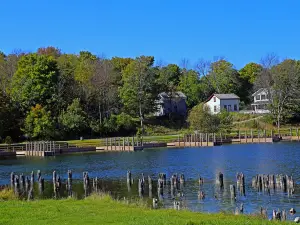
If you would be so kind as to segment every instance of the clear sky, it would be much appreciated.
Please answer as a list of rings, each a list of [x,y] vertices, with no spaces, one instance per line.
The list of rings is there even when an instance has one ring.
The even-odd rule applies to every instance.
[[[268,53],[275,53],[281,57],[300,59],[300,0],[161,0],[25,0],[0,0],[0,48],[3,52],[8,53],[15,49],[21,49],[27,51],[35,51],[38,47],[47,46],[55,46],[67,53],[77,53],[81,50],[87,50],[98,55],[128,57],[135,57],[139,55],[152,55],[166,63],[180,63],[182,58],[188,58],[193,65],[199,58],[211,59],[215,56],[223,56],[238,68],[240,68],[250,61],[259,62],[260,58]]]

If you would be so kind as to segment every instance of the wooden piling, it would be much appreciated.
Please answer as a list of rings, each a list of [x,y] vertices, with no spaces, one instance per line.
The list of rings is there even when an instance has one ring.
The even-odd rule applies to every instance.
[[[216,181],[220,188],[221,189],[225,188],[224,187],[223,175],[220,171],[217,175],[217,177]]]
[[[231,199],[234,199],[235,201],[236,197],[236,190],[235,185],[230,185],[230,189]]]

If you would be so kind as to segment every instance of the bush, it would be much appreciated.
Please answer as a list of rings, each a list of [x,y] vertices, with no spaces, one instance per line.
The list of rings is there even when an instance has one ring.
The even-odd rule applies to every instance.
[[[5,189],[0,190],[0,201],[15,200],[17,199],[17,197],[12,189],[5,188]]]
[[[6,145],[7,144],[9,145],[12,144],[13,140],[12,139],[10,136],[7,136],[4,141]]]

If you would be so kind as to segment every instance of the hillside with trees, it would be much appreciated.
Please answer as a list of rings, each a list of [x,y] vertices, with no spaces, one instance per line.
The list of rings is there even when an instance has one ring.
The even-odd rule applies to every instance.
[[[280,62],[275,55],[269,55],[262,60],[261,64],[250,62],[239,70],[230,62],[223,58],[218,58],[212,61],[199,60],[195,66],[188,66],[186,61],[181,66],[174,64],[165,65],[156,62],[153,56],[139,56],[135,58],[124,58],[118,57],[106,58],[94,55],[86,51],[82,51],[77,54],[67,54],[54,47],[43,47],[32,53],[18,51],[8,54],[0,52],[0,133],[1,141],[10,136],[14,141],[46,139],[52,139],[59,140],[83,137],[94,137],[120,135],[129,135],[139,133],[147,134],[155,125],[167,129],[181,129],[189,126],[204,130],[213,122],[219,125],[210,129],[222,129],[222,121],[226,121],[227,116],[207,116],[207,111],[200,106],[212,93],[236,93],[241,99],[241,106],[245,107],[251,103],[251,94],[260,87],[269,88],[271,95],[271,103],[272,121],[278,125],[296,119],[300,111],[299,105],[300,61],[289,59]],[[157,118],[153,116],[156,109],[155,102],[159,93],[164,92],[170,93],[181,90],[187,97],[187,105],[190,112],[189,118],[182,118],[175,115],[170,115],[165,118]],[[196,115],[201,109],[201,117]]]

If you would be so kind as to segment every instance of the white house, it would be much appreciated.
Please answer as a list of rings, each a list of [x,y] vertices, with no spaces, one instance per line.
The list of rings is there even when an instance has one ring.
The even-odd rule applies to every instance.
[[[224,109],[230,112],[239,112],[239,107],[240,99],[237,95],[233,94],[214,94],[210,96],[210,97],[206,102],[205,104],[209,107],[212,114],[216,114],[220,112],[223,108]]]
[[[169,93],[163,92],[158,95],[158,100],[156,101],[157,111],[155,112],[155,116],[164,116],[173,113],[178,114],[176,115],[186,116],[187,112],[186,97],[182,92],[178,91],[177,92]]]
[[[268,93],[268,89],[264,88],[261,88],[256,91],[256,92],[252,94],[252,96],[254,99],[253,103],[251,104],[253,112],[256,113],[261,114],[265,113],[269,113],[270,112],[268,109],[268,104],[270,104],[269,94]]]

